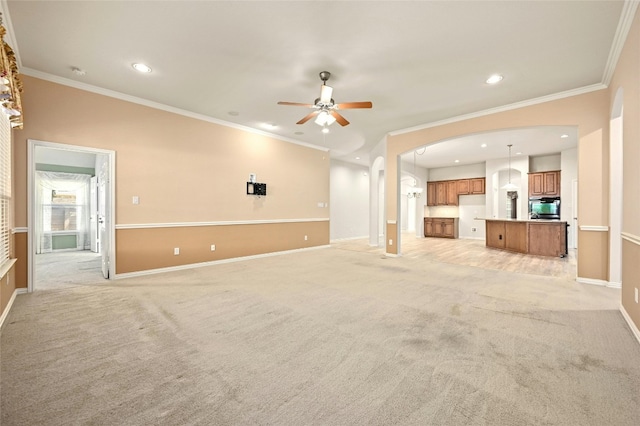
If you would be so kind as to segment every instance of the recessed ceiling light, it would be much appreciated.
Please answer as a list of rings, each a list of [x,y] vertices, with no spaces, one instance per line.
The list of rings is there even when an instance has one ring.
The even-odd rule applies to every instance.
[[[491,76],[486,80],[487,85],[488,84],[496,84],[503,80],[503,76],[498,74],[495,74]]]
[[[144,73],[149,73],[153,70],[150,67],[144,64],[140,63],[136,63],[132,64],[132,67],[138,71]]]
[[[357,160],[359,160],[362,159],[358,156],[354,158]]]
[[[559,137],[563,138],[567,138],[570,136],[568,134],[564,134]]]
[[[263,123],[262,126],[264,128],[270,130],[276,129],[277,127],[278,126],[272,123]]]
[[[516,155],[522,155],[522,152],[516,152]]]
[[[457,159],[453,162],[458,163],[461,161]]]
[[[486,148],[487,146],[486,142],[485,144],[484,142],[482,145],[481,143],[481,148]]]

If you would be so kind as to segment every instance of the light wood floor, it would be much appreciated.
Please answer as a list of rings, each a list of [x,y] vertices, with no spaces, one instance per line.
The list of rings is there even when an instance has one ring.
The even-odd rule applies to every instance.
[[[438,238],[417,238],[413,233],[403,233],[401,247],[402,257],[423,258],[451,264],[457,264],[482,268],[492,270],[500,270],[546,276],[552,276],[575,280],[576,276],[576,267],[575,250],[570,249],[567,257],[563,258],[528,255],[487,248],[483,240],[454,239]],[[338,249],[369,252],[384,255],[384,247],[371,247],[367,238],[332,242],[332,246]]]

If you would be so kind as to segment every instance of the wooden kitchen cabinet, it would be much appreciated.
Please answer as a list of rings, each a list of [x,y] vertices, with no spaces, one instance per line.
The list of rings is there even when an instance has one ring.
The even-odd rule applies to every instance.
[[[475,178],[468,180],[470,181],[469,188],[469,194],[485,194],[485,182],[486,182],[485,178]]]
[[[505,222],[501,221],[486,221],[486,246],[489,247],[505,249]]]
[[[461,179],[456,181],[457,183],[457,194],[460,195],[468,195],[470,192],[470,180],[468,179]]]
[[[454,238],[458,238],[458,218],[442,218],[428,217],[424,219],[424,229],[425,237]]]
[[[437,204],[437,186],[435,182],[427,182],[427,206],[436,206]]]
[[[473,178],[471,179],[461,179],[445,181],[437,181],[427,182],[427,206],[459,206],[459,195],[481,194],[485,194],[485,178]]]
[[[440,182],[436,182],[436,205],[447,205],[447,182],[445,181],[438,181]]]
[[[544,256],[556,256],[563,257],[567,252],[567,234],[565,222],[557,222],[541,223],[529,223],[529,253]]]
[[[541,196],[542,197],[546,196],[553,197],[560,196],[560,171],[551,171],[547,172],[529,173],[529,197]]]
[[[495,221],[489,219],[486,223],[486,246],[496,248],[523,253],[527,253],[528,249],[528,243],[527,222]]]
[[[520,253],[544,256],[555,256],[564,257],[567,253],[567,222],[538,220],[532,220],[486,219],[486,246]]]
[[[446,200],[447,205],[453,206],[457,206],[458,204],[458,192],[457,181],[448,181],[447,184],[447,202]]]

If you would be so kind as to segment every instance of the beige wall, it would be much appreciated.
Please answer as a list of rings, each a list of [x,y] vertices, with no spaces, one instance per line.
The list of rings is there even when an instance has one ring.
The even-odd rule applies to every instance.
[[[218,257],[228,252],[236,257],[255,254],[254,245],[260,245],[260,254],[327,244],[329,240],[329,209],[317,204],[329,202],[329,157],[328,152],[287,142],[263,135],[200,120],[29,77],[24,77],[23,107],[25,112],[24,130],[14,130],[15,222],[18,227],[27,227],[27,139],[112,150],[116,152],[116,227],[127,227],[117,232],[116,245],[117,273],[144,270],[151,264],[156,268],[187,264],[200,261],[203,256],[173,255],[173,247],[184,245],[195,228],[174,225],[204,222],[215,228],[217,222],[242,222],[236,225],[223,225],[228,240],[210,241],[216,244]],[[260,243],[245,237],[247,223],[266,222],[277,226],[277,234]],[[117,239],[136,233],[136,259],[140,259],[140,265],[130,265],[123,255],[124,246]],[[257,173],[257,181],[267,183],[267,197],[246,196],[246,184],[250,173]],[[149,231],[144,227],[152,224],[164,224],[173,232]],[[157,236],[164,235],[162,242],[169,252],[158,255]],[[307,231],[310,238],[289,238]],[[131,198],[136,194],[141,204],[134,205]],[[234,241],[242,241],[243,245],[233,244],[233,250],[227,250]],[[156,261],[150,263],[143,259],[156,256]],[[25,258],[26,246],[17,257]],[[208,244],[206,260],[212,258]],[[317,221],[327,221],[326,226],[318,226]]]
[[[623,218],[622,231],[624,240],[622,242],[622,306],[634,323],[636,328],[640,329],[640,304],[635,302],[635,288],[640,289],[640,168],[638,164],[640,156],[640,17],[637,12],[610,85],[610,109],[612,109],[616,94],[621,88],[623,96]]]

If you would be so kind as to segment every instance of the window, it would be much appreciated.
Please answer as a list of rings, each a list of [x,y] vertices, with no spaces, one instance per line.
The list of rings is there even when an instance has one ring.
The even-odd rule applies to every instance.
[[[51,215],[51,231],[62,231],[77,230],[77,211],[79,207],[76,202],[76,195],[75,191],[61,190],[52,190]]]
[[[11,237],[11,126],[8,117],[4,114],[0,112],[0,265],[3,265],[10,257],[11,249],[10,245]]]

